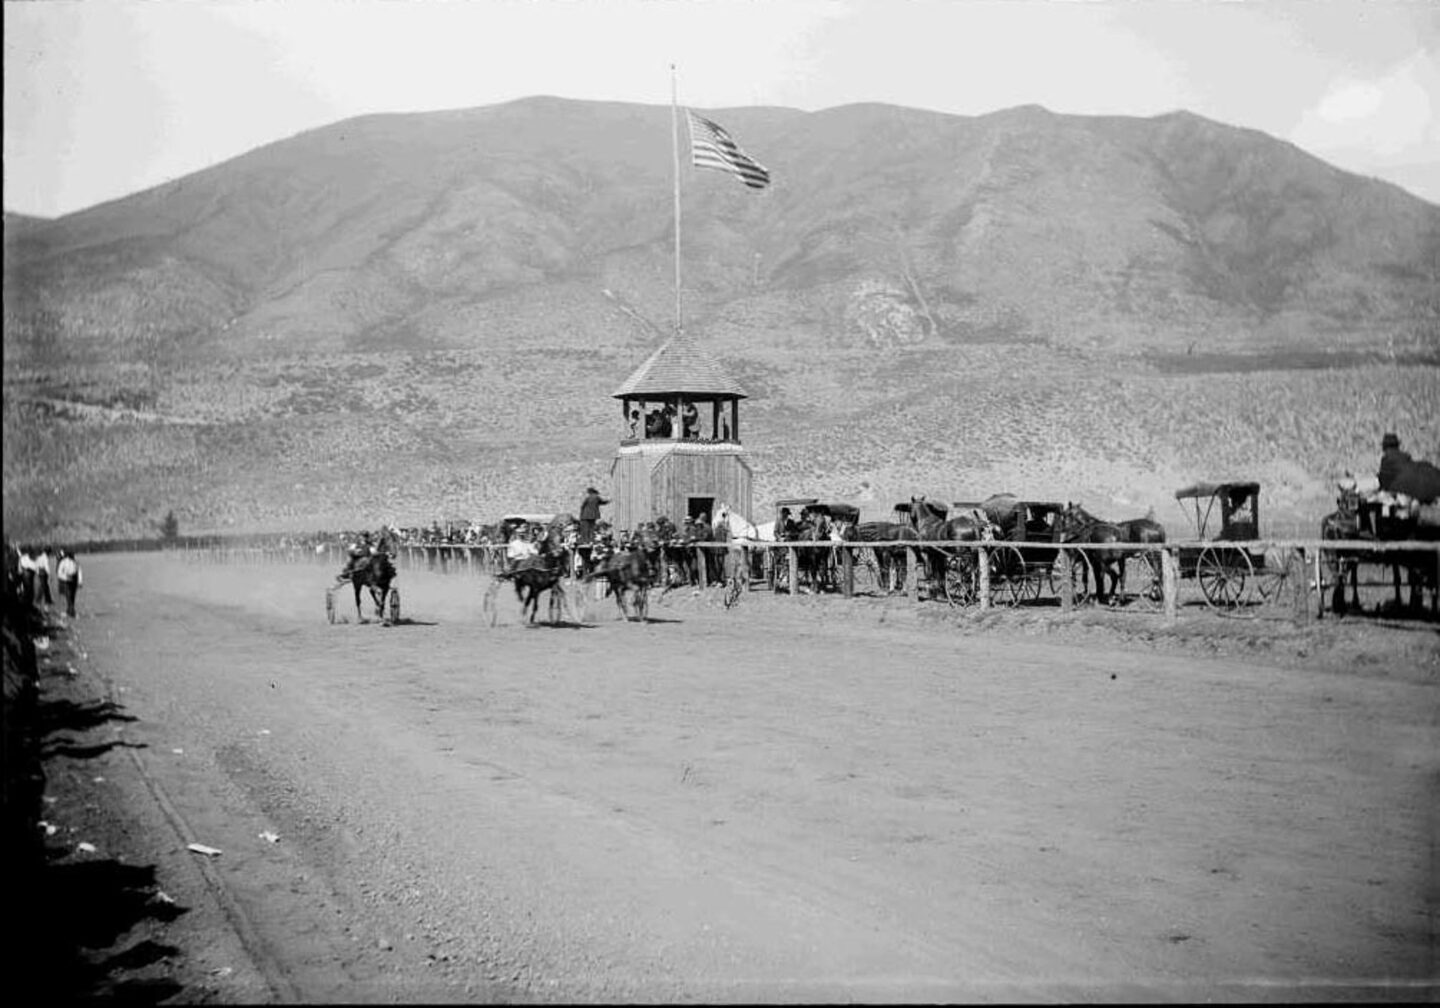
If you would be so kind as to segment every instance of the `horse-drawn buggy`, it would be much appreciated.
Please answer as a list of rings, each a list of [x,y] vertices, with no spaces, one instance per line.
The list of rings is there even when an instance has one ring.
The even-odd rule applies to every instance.
[[[1426,591],[1430,593],[1432,615],[1440,612],[1440,530],[1440,500],[1424,500],[1402,493],[1373,489],[1363,494],[1352,477],[1340,485],[1336,511],[1321,520],[1321,539],[1375,544],[1323,550],[1321,596],[1331,591],[1331,610],[1339,615],[1361,610],[1361,566],[1388,568],[1394,591],[1393,610],[1403,610],[1402,573],[1407,576],[1411,589],[1410,610],[1424,612]],[[1415,549],[1382,548],[1386,543],[1416,542],[1423,545]]]
[[[852,504],[815,498],[791,498],[775,501],[774,541],[813,544],[784,549],[770,549],[771,562],[767,578],[771,589],[808,585],[813,592],[832,591],[839,585],[837,547],[846,537],[848,531],[858,523],[860,509]],[[796,568],[792,579],[792,563]]]
[[[956,502],[953,508],[977,511],[987,518],[992,528],[995,545],[989,549],[989,576],[992,602],[1006,607],[1037,600],[1044,594],[1057,595],[1067,570],[1061,551],[1031,544],[1061,542],[1061,519],[1068,505],[1055,501],[1023,500],[1001,493],[978,503]],[[1093,572],[1086,554],[1072,550],[1068,555],[1073,600],[1079,602],[1088,597]]]
[[[1178,576],[1197,582],[1208,606],[1229,613],[1245,612],[1256,604],[1275,601],[1287,582],[1293,559],[1293,551],[1259,546],[1259,483],[1251,481],[1200,482],[1176,491],[1174,496],[1192,518],[1196,540],[1204,545],[1181,546],[1178,552]]]

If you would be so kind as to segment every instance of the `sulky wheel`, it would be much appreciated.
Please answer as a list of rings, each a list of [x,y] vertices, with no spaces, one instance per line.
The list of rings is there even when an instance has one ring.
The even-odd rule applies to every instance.
[[[633,603],[636,614],[641,622],[648,622],[649,592],[649,588],[643,585],[635,589],[633,597]]]
[[[400,594],[398,589],[391,587],[387,601],[387,621],[391,624],[397,624],[400,622],[401,614]]]
[[[1247,601],[1247,587],[1252,578],[1253,568],[1248,556],[1244,551],[1233,547],[1205,547],[1196,560],[1195,576],[1200,585],[1203,596],[1210,607],[1222,610],[1236,610]]]
[[[332,588],[325,591],[325,605],[326,615],[328,623],[333,624],[337,623],[337,617],[335,597],[335,590]]]
[[[742,581],[738,575],[733,574],[726,580],[723,598],[723,604],[726,609],[732,608],[739,603],[744,593]]]
[[[944,573],[944,590],[949,603],[956,606],[967,606],[975,604],[979,595],[978,566],[975,553],[965,551],[948,557]]]

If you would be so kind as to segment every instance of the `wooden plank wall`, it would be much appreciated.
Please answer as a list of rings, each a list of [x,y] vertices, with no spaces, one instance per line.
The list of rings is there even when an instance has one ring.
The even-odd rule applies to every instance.
[[[611,516],[615,529],[632,529],[663,514],[679,525],[687,513],[688,497],[713,497],[717,505],[722,501],[748,520],[752,520],[752,472],[747,459],[739,454],[709,452],[689,454],[680,449],[662,457],[652,471],[650,467],[653,458],[641,454],[617,455],[612,468]]]

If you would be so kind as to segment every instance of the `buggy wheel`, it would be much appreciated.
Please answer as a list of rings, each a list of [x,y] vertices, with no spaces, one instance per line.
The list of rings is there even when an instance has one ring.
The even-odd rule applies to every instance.
[[[488,585],[482,599],[482,617],[488,626],[493,627],[497,625],[499,616],[498,611],[498,597],[505,582],[497,577]]]
[[[1048,576],[1051,592],[1058,594],[1065,577],[1069,579],[1072,603],[1081,604],[1089,600],[1092,593],[1091,585],[1094,581],[1094,571],[1093,566],[1083,552],[1076,550],[1058,551]]]
[[[1246,588],[1254,570],[1247,554],[1242,550],[1235,547],[1207,547],[1200,552],[1196,565],[1196,577],[1199,582],[1203,596],[1210,607],[1223,610],[1235,610],[1247,600]]]
[[[1163,602],[1163,589],[1161,575],[1159,554],[1146,552],[1127,556],[1122,560],[1122,569],[1126,593],[1145,605],[1153,606]]]
[[[398,589],[391,587],[387,603],[388,622],[392,624],[398,624],[400,620],[401,607],[400,596]]]
[[[879,565],[873,549],[868,547],[851,547],[853,586],[854,594],[878,595],[882,593]]]
[[[1267,605],[1280,605],[1286,601],[1291,601],[1292,584],[1291,575],[1298,558],[1297,551],[1289,547],[1272,547],[1265,550],[1255,571],[1255,589],[1261,603]]]
[[[332,588],[325,591],[325,606],[327,622],[333,625],[337,622],[337,617],[335,597],[335,590]]]
[[[949,604],[957,606],[968,606],[974,604],[978,597],[978,566],[974,554],[969,551],[964,551],[948,557],[944,575],[944,588]]]
[[[1025,599],[1027,591],[1026,563],[1023,554],[1015,546],[1001,546],[991,550],[991,596],[994,604],[1009,607],[1016,606]],[[1035,589],[1038,595],[1038,584]]]
[[[771,575],[772,579],[772,590],[777,592],[783,590],[787,592],[790,590],[790,567],[794,560],[792,549],[776,549],[770,551],[772,559]]]

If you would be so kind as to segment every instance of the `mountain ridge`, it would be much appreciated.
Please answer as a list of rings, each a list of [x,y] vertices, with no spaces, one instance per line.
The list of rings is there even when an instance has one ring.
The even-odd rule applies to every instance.
[[[1035,495],[1098,494],[1125,501],[1237,467],[1295,484],[1283,506],[1307,514],[1323,501],[1327,482],[1379,437],[1356,423],[1403,428],[1422,451],[1440,443],[1428,363],[1440,347],[1440,209],[1393,186],[1348,174],[1285,142],[1179,110],[1148,118],[1067,116],[1032,105],[969,117],[868,102],[811,113],[782,108],[705,109],[775,176],[758,194],[720,173],[682,166],[680,322],[752,392],[744,427],[757,455],[757,492],[907,494],[906,484],[999,480],[1007,457]],[[309,512],[335,519],[338,500],[360,509],[486,507],[600,479],[616,433],[608,394],[676,325],[670,107],[535,97],[483,108],[362,116],[282,139],[180,179],[70,216],[5,229],[6,520],[63,526],[56,498],[115,498],[108,516],[83,521],[127,530],[159,506],[194,524],[270,523]],[[1162,399],[1176,391],[1223,446],[1176,429],[1149,435],[1143,413],[1186,424]],[[1193,379],[1167,376],[1156,359],[1266,376],[1210,381],[1217,401],[1208,406]],[[1245,362],[1288,358],[1369,364],[1304,380]],[[1360,372],[1396,388],[1394,409],[1355,386]],[[1304,420],[1271,415],[1258,396],[1321,414]],[[78,484],[48,469],[47,453],[69,459]],[[1234,428],[1245,413],[1283,433]],[[852,441],[853,458],[826,442],[839,429]],[[380,464],[388,485],[376,488],[358,473]],[[981,452],[949,428],[985,432]],[[1046,487],[1046,465],[1065,475],[1072,487]],[[485,487],[455,471],[497,472]],[[1286,382],[1309,388],[1311,402],[1292,400]],[[1057,460],[1054,444],[1093,464]],[[1123,428],[1124,451],[1104,443]]]

